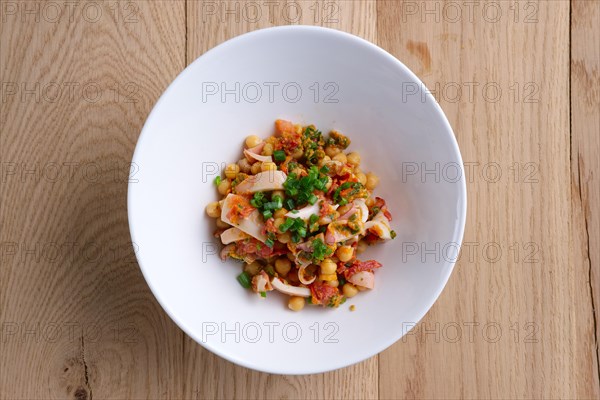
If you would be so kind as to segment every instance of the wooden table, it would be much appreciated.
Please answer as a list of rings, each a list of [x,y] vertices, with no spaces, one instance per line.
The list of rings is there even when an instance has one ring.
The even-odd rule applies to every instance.
[[[600,1],[369,1],[206,1],[48,2],[0,1],[0,167],[0,399],[91,398],[454,398],[599,398],[598,325],[600,305]],[[312,376],[277,376],[251,371],[222,360],[196,344],[173,323],[153,298],[136,264],[128,232],[126,197],[129,164],[142,124],[160,94],[187,64],[224,40],[254,29],[295,23],[323,25],[347,31],[370,40],[398,57],[434,91],[456,134],[464,158],[468,183],[468,220],[461,258],[444,292],[426,317],[403,339],[376,357],[343,370]]]

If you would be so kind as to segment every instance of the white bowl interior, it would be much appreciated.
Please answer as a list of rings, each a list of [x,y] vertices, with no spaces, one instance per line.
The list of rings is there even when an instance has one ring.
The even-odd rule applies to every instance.
[[[133,161],[139,169],[129,187],[129,214],[132,239],[138,248],[137,256],[146,280],[162,306],[186,333],[212,351],[236,363],[262,371],[291,374],[320,372],[349,365],[374,355],[396,341],[427,312],[443,288],[453,268],[452,258],[445,256],[449,243],[461,243],[466,205],[464,174],[456,181],[441,173],[422,176],[420,170],[463,165],[450,125],[431,96],[422,93],[421,83],[406,67],[384,51],[356,37],[329,29],[302,27],[284,27],[257,31],[231,40],[205,54],[188,67],[165,92],[150,115],[138,143]],[[220,262],[218,241],[213,237],[214,223],[205,213],[204,205],[219,198],[212,181],[226,163],[239,160],[244,139],[248,134],[270,135],[277,117],[308,125],[312,122],[325,133],[335,128],[352,138],[351,150],[360,151],[364,171],[375,171],[382,179],[376,193],[387,201],[394,218],[392,225],[398,235],[395,240],[369,249],[360,259],[377,259],[385,265],[376,274],[376,289],[359,295],[337,309],[308,307],[298,314],[287,310],[285,296],[270,292],[266,301],[241,288],[235,278],[242,269],[236,261]],[[338,90],[330,99],[338,102],[324,102],[324,96]],[[319,88],[319,97],[315,103],[315,81]],[[303,92],[294,103],[298,86]],[[350,304],[357,305],[353,313],[347,309]],[[416,88],[421,89],[417,95],[408,95]],[[257,85],[263,92],[257,100]],[[287,83],[287,100],[282,91]],[[230,89],[223,99],[223,89]]]

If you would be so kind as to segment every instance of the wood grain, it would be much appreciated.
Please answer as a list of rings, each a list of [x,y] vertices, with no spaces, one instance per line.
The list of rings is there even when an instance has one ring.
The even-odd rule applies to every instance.
[[[72,10],[61,2],[1,1],[0,6],[0,363],[0,399],[94,398],[336,398],[600,398],[599,353],[600,219],[600,1],[488,2],[364,0],[256,2],[258,10],[241,1],[188,1],[78,2]],[[255,372],[232,364],[208,352],[180,331],[157,304],[140,274],[129,237],[126,208],[129,163],[141,127],[154,102],[185,65],[224,40],[255,29],[288,24],[322,25],[343,30],[373,41],[399,58],[433,90],[455,131],[467,169],[469,205],[463,253],[446,288],[430,312],[407,336],[377,357],[339,371],[311,376],[279,376]]]
[[[79,3],[70,14],[67,9],[45,8],[45,2],[9,2],[19,9],[3,9],[0,37],[1,78],[5,100],[2,104],[0,158],[3,168],[0,213],[2,253],[0,284],[2,332],[1,345],[0,399],[90,398],[181,398],[182,333],[156,303],[135,262],[127,224],[126,199],[129,164],[141,126],[157,98],[184,66],[185,23],[184,2],[143,2],[123,3]],[[24,89],[33,89],[34,93],[28,96]]]
[[[586,313],[581,315],[583,321],[578,321],[578,325],[593,326],[595,331],[587,332],[580,343],[581,353],[590,355],[586,359],[586,367],[591,368],[587,375],[592,378],[589,384],[596,398],[600,397],[600,352],[598,342],[600,335],[600,306],[599,302],[600,284],[600,114],[600,23],[600,2],[577,1],[571,2],[571,178],[573,258],[579,262],[578,279],[588,286],[588,290],[591,301],[591,307],[586,307]],[[593,379],[595,371],[599,380]]]
[[[570,182],[569,135],[569,2],[539,2],[515,15],[514,3],[495,2],[498,14],[482,14],[483,4],[470,17],[465,7],[459,8],[463,18],[457,18],[455,2],[409,3],[390,2],[378,2],[378,43],[408,64],[436,94],[456,134],[467,169],[469,206],[463,252],[454,273],[437,303],[412,333],[380,356],[380,395],[384,398],[592,398],[598,397],[596,367],[590,352],[593,342],[590,294],[589,287],[583,278],[587,268],[582,258],[569,259],[569,227],[571,196],[567,188]],[[482,91],[486,87],[499,88],[498,94]]]

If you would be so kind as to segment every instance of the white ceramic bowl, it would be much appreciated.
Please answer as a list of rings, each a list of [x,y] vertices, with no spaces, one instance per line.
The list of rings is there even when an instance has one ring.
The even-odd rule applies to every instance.
[[[150,288],[164,309],[186,333],[209,350],[233,362],[257,370],[282,374],[306,374],[333,370],[367,359],[394,343],[426,314],[449,279],[463,234],[466,209],[466,192],[461,156],[451,128],[438,104],[408,68],[382,49],[358,37],[330,29],[301,26],[261,29],[226,42],[203,55],[182,72],[164,93],[147,119],[133,156],[134,172],[129,186],[128,207],[130,228],[140,266]],[[382,180],[376,194],[386,199],[394,218],[392,224],[398,235],[395,240],[369,249],[360,259],[377,259],[385,265],[376,274],[376,288],[352,298],[338,309],[307,307],[298,314],[289,310],[285,296],[272,292],[265,301],[241,287],[235,279],[242,269],[236,261],[220,262],[218,241],[212,236],[215,222],[205,215],[205,205],[219,198],[212,181],[226,163],[239,160],[244,139],[248,134],[271,135],[275,118],[315,125],[325,133],[335,128],[352,138],[350,150],[360,151],[364,171],[375,171]],[[354,312],[348,311],[351,304],[357,306]]]

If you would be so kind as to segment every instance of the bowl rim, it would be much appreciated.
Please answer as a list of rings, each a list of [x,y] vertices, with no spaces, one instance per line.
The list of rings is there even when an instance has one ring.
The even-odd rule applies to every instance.
[[[200,62],[203,58],[226,49],[239,42],[274,34],[284,31],[313,32],[336,36],[375,51],[389,60],[391,64],[402,70],[422,88],[427,88],[419,77],[397,58],[379,46],[367,40],[353,34],[331,28],[307,25],[289,25],[272,27],[254,30],[231,38],[221,43],[202,54],[187,66],[183,71],[178,74],[161,95],[152,108],[143,126],[134,150],[131,163],[134,164],[139,157],[139,153],[149,128],[156,116],[156,111],[170,94],[176,84],[185,79],[189,75],[196,64]],[[409,330],[401,330],[390,337],[387,341],[383,341],[374,347],[375,351],[369,356],[349,362],[339,362],[326,368],[319,368],[309,369],[305,368],[286,371],[278,371],[261,365],[250,360],[238,359],[222,350],[217,346],[202,342],[199,337],[182,321],[175,314],[160,297],[158,289],[150,282],[140,254],[134,251],[138,264],[143,276],[153,295],[164,311],[179,328],[201,346],[220,357],[240,366],[261,372],[279,375],[302,375],[323,373],[336,370],[357,364],[379,354],[391,346],[404,336]],[[466,223],[467,193],[463,161],[454,132],[442,108],[429,90],[425,90],[426,101],[431,101],[449,136],[454,154],[457,158],[461,170],[460,189],[461,201],[458,208],[458,228],[454,232],[453,242],[458,244],[457,255],[462,245]],[[421,321],[438,299],[446,286],[456,264],[456,259],[450,261],[447,270],[441,277],[442,281],[435,293],[418,314],[415,325]],[[136,243],[136,236],[132,222],[132,193],[135,186],[129,181],[127,195],[128,222],[132,245]]]

